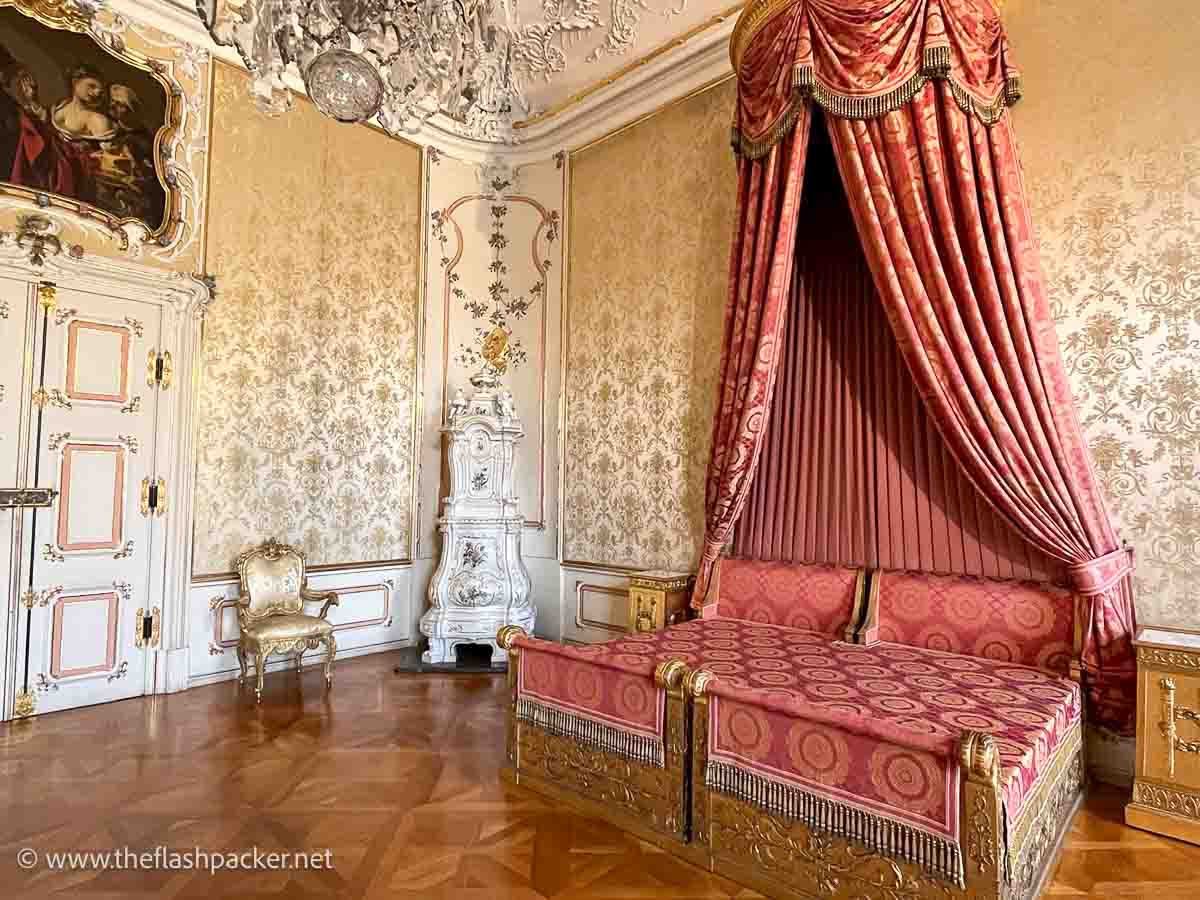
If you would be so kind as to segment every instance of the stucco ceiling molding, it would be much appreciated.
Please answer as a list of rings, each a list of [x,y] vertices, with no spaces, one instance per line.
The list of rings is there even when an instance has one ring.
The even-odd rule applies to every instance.
[[[590,74],[591,62],[606,56],[614,64],[607,73],[566,96],[545,93],[547,110],[524,121],[518,131],[519,143],[510,147],[464,138],[458,125],[443,115],[435,116],[413,140],[434,146],[471,163],[501,157],[516,164],[553,155],[558,150],[575,148],[627,121],[631,121],[730,72],[728,43],[740,6],[711,0],[675,0],[662,11],[631,0],[633,9],[618,16],[617,7],[630,4],[611,0],[604,13],[604,25],[613,22],[600,42],[584,53],[583,38],[600,28],[586,24],[595,16],[595,2],[569,5],[562,0],[545,0],[547,22],[557,22],[550,45],[561,49],[565,66]],[[239,67],[243,66],[235,50],[215,45],[194,11],[194,0],[108,0],[112,11],[155,27],[208,50],[216,58]],[[652,14],[675,24],[677,33],[637,55],[632,38],[635,15],[647,17]],[[684,28],[682,12],[702,13],[706,5],[714,11]],[[298,80],[289,86],[302,94],[305,86]],[[645,33],[660,34],[664,25],[656,21],[656,29]]]

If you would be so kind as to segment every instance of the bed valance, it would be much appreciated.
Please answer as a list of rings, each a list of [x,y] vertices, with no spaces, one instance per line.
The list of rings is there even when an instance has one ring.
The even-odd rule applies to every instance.
[[[993,0],[754,0],[741,17],[731,39],[731,57],[738,80],[738,102],[734,127],[734,145],[738,152],[753,159],[763,155],[793,126],[800,107],[811,99],[836,116],[857,119],[875,118],[908,103],[930,80],[946,80],[958,105],[990,126],[1020,97],[1020,75],[1010,61],[1007,40]]]

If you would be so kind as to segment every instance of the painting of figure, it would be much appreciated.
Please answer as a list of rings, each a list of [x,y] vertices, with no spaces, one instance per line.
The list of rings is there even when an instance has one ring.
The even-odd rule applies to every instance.
[[[87,35],[49,28],[10,7],[0,7],[0,182],[86,203],[119,219],[140,219],[152,232],[162,225],[167,195],[156,170],[155,137],[166,121],[167,90],[151,73],[113,55]]]

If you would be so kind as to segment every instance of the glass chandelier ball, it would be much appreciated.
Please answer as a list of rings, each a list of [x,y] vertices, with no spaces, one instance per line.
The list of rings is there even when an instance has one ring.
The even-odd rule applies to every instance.
[[[336,48],[324,51],[313,60],[305,74],[305,83],[310,97],[322,113],[339,121],[349,123],[363,122],[373,117],[380,109],[384,94],[384,84],[376,68],[363,56],[344,49]]]

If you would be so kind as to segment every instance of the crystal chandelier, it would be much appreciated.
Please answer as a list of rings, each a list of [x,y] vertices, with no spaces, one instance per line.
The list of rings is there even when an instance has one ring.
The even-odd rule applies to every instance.
[[[217,44],[235,47],[253,77],[252,90],[261,109],[275,115],[291,107],[287,77],[302,79],[312,100],[322,112],[341,121],[360,122],[373,119],[389,133],[415,132],[436,113],[448,115],[460,132],[480,140],[512,140],[511,120],[528,109],[513,71],[512,44],[516,28],[514,0],[197,0],[197,11]]]

